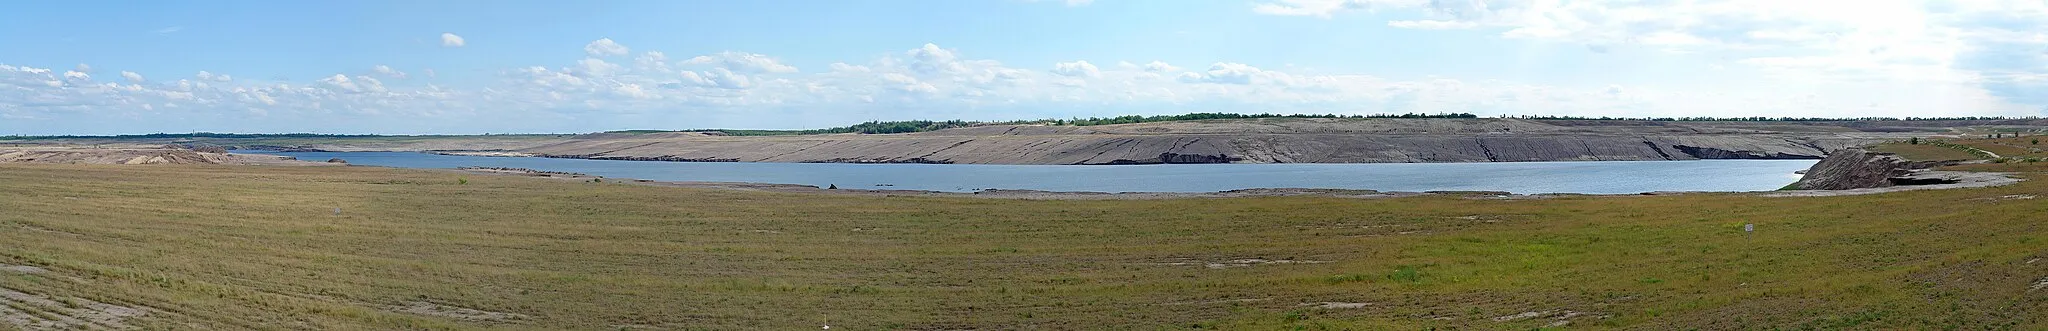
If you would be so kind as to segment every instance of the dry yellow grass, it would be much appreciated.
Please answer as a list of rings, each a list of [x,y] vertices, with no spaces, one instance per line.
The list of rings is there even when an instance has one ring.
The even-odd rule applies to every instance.
[[[47,273],[0,272],[0,289],[60,299],[75,298],[154,311],[121,322],[145,328],[304,329],[813,329],[829,324],[836,329],[1405,329],[1428,328],[1526,329],[1566,323],[1573,328],[1710,329],[1782,328],[2037,329],[2048,327],[2048,290],[2029,289],[2048,274],[2048,200],[2019,198],[2047,193],[2041,179],[2006,187],[1841,197],[1771,198],[1726,194],[1484,200],[1445,196],[1373,200],[1308,197],[1123,201],[1052,201],[811,195],[707,190],[361,167],[0,165],[0,264],[40,267]],[[1978,165],[1993,170],[2042,171],[2022,165]],[[1759,225],[1751,238],[1739,229],[1745,222]]]

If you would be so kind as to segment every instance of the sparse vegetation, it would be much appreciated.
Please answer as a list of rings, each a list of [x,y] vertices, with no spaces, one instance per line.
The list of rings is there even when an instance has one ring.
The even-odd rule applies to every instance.
[[[1907,159],[1916,160],[1964,160],[1983,159],[1979,155],[1959,149],[1936,145],[1936,140],[1923,140],[1921,144],[1904,144],[1896,143],[1882,144],[1870,147],[1873,151],[1893,153]]]
[[[2048,305],[2030,287],[2048,234],[2039,230],[2039,202],[1997,199],[2048,191],[2045,163],[1971,164],[1962,169],[2019,172],[2029,180],[2007,187],[1810,198],[1768,198],[1729,194],[1492,200],[1444,196],[1368,200],[1316,197],[1116,201],[1046,201],[791,194],[628,185],[596,185],[527,176],[483,176],[458,185],[447,172],[366,167],[295,167],[0,165],[0,263],[48,269],[41,274],[0,273],[0,289],[61,298],[82,298],[164,311],[128,320],[139,328],[460,329],[611,329],[615,328],[814,329],[829,322],[835,329],[1161,329],[1197,326],[1219,329],[1531,329],[1566,318],[1574,328],[1682,329],[1710,324],[1718,328],[2039,329]],[[468,320],[403,312],[421,304],[525,315],[515,320]],[[1196,263],[1252,259],[1313,261],[1212,268]],[[1367,303],[1369,308],[1314,308],[1328,302]],[[1760,225],[1748,240],[1737,229],[1746,222]]]

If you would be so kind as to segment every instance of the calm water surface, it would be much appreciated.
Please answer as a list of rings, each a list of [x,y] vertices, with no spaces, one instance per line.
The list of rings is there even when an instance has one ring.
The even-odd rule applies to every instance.
[[[1060,191],[1127,192],[1207,192],[1252,188],[1329,188],[1395,191],[1471,190],[1541,193],[1625,194],[1658,191],[1763,191],[1777,189],[1799,179],[1793,172],[1810,167],[1816,160],[1735,160],[1366,164],[1210,164],[1089,166],[1067,165],[983,165],[673,162],[455,156],[400,152],[282,152],[236,151],[240,153],[285,155],[316,161],[340,157],[352,164],[409,168],[453,168],[467,166],[511,167],[582,173],[601,176],[670,181],[754,182],[859,188],[925,190],[965,192],[986,189],[1022,189]]]

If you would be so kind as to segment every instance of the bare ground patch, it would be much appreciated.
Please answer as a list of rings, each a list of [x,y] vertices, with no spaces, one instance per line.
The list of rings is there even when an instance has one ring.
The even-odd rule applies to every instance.
[[[1277,264],[1315,264],[1330,263],[1331,261],[1253,258],[1235,259],[1219,261],[1203,261],[1191,258],[1176,258],[1165,262],[1151,263],[1155,265],[1176,266],[1202,266],[1211,269],[1220,269],[1246,267]]]
[[[129,319],[147,315],[155,310],[144,307],[133,307],[110,304],[74,297],[54,297],[0,288],[0,322],[26,330],[105,329],[131,329],[135,327],[127,323]]]
[[[40,267],[21,265],[0,264],[0,272],[6,272],[28,274],[39,274],[47,272],[48,270]]]
[[[439,304],[421,301],[413,301],[401,306],[388,307],[393,311],[420,315],[451,318],[468,321],[491,322],[508,322],[531,319],[529,315],[507,312],[490,311]]]

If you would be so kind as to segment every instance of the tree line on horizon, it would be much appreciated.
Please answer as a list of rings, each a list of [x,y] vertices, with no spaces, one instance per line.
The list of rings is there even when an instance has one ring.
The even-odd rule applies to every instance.
[[[1622,120],[1645,121],[1759,121],[1768,122],[1781,121],[1786,122],[1819,121],[1960,121],[1983,120],[2030,120],[2041,119],[2037,116],[2019,117],[1989,117],[1979,116],[1957,117],[1866,117],[1844,118],[1809,117],[1764,117],[1760,116],[1752,117],[1609,117],[1605,116],[1597,117],[1570,116],[1534,115],[1505,115],[1498,118],[1538,120]]]

